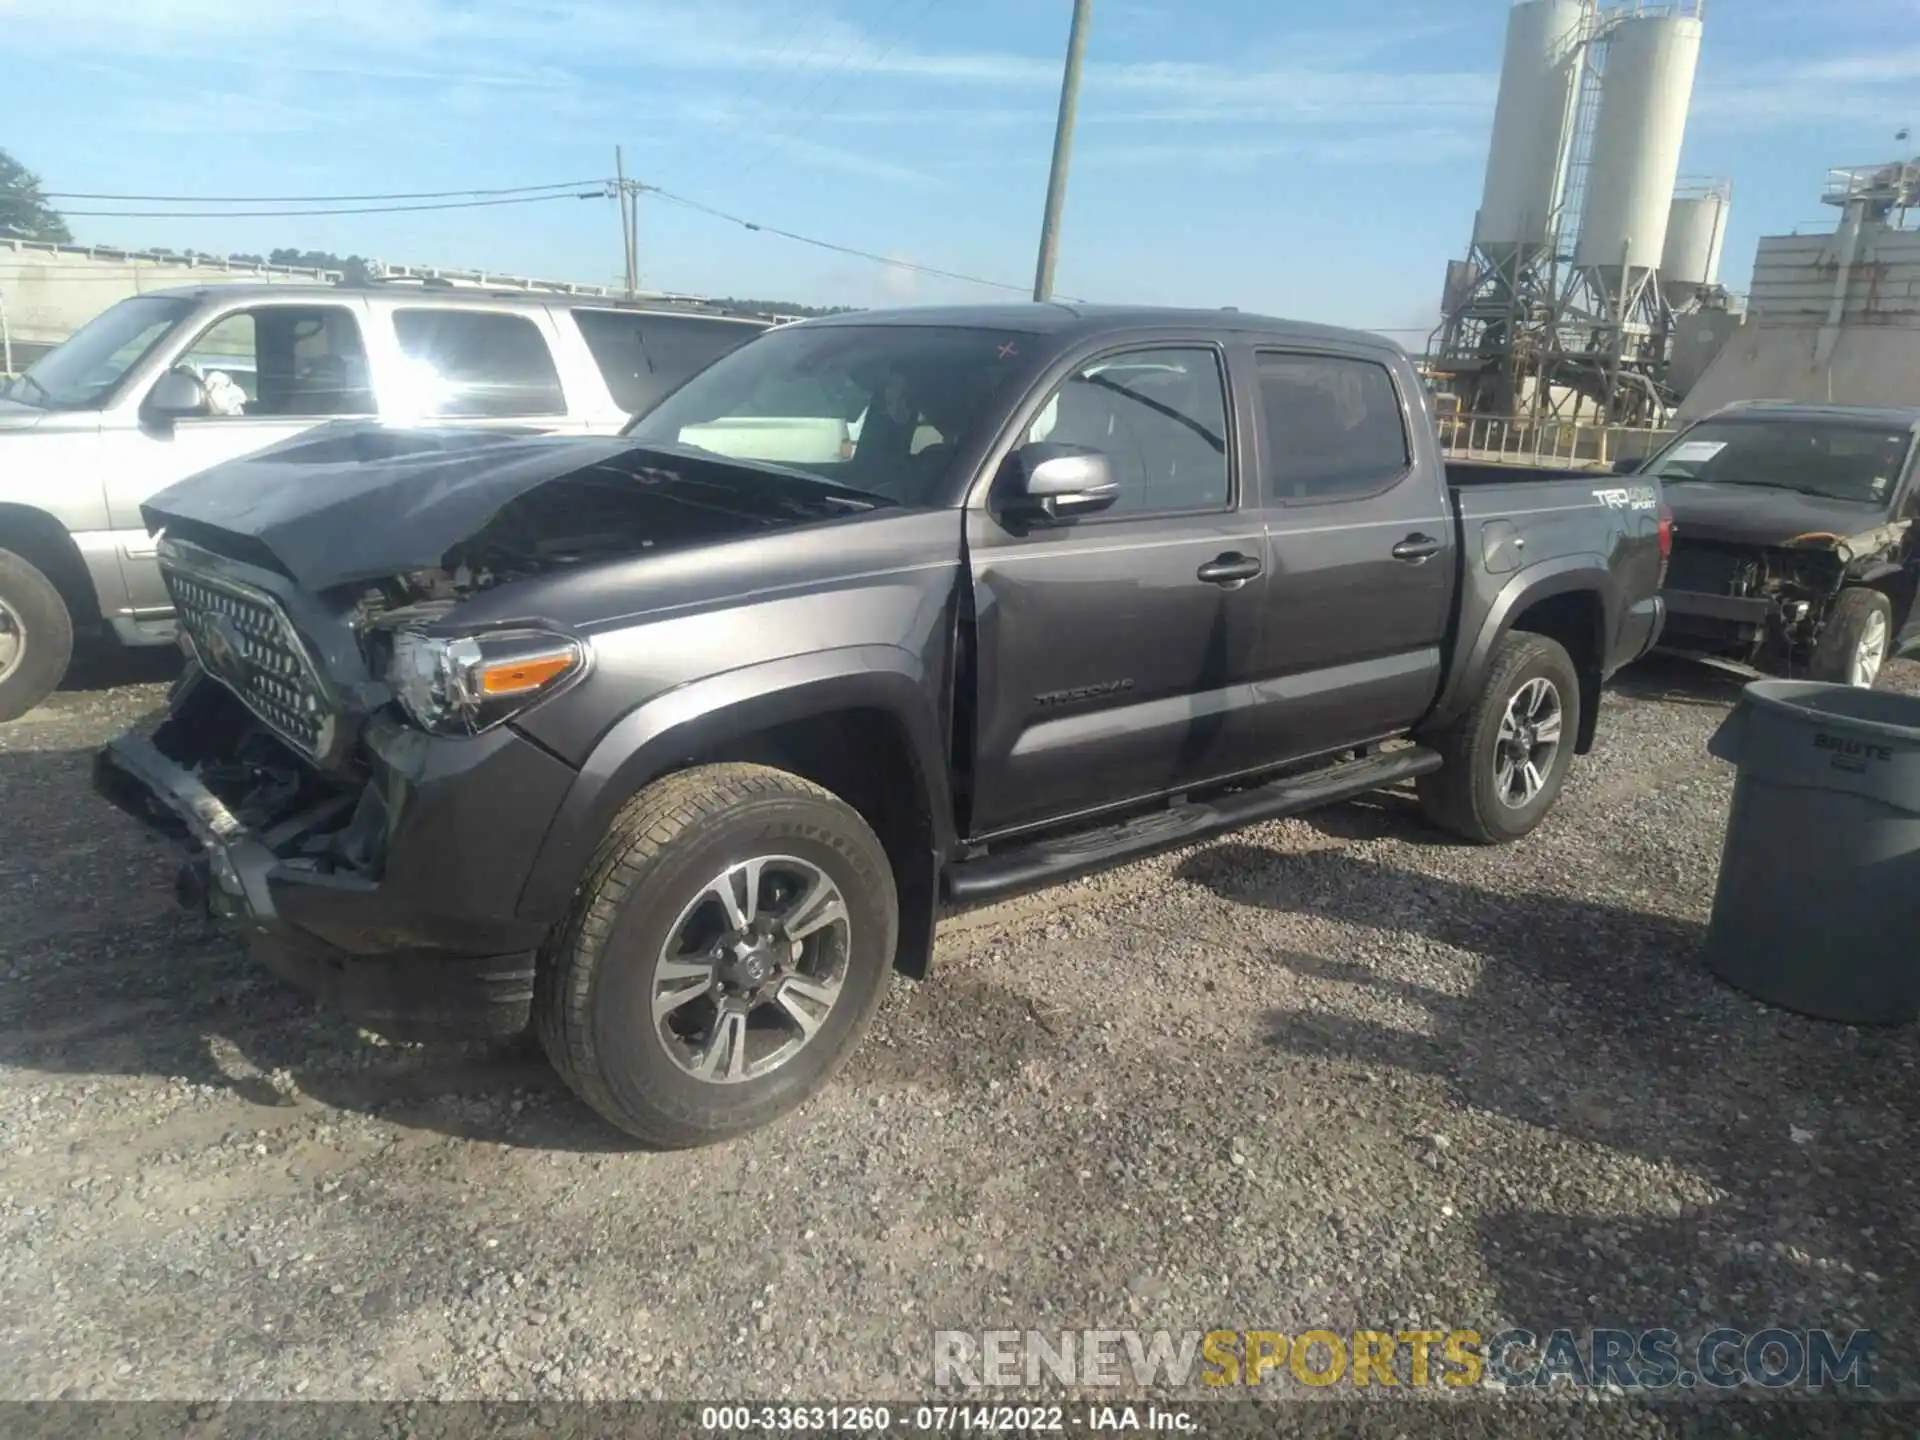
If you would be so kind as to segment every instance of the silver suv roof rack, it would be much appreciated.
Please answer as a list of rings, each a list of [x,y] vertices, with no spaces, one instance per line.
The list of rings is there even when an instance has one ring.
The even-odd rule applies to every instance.
[[[413,285],[424,289],[476,291],[494,295],[548,295],[589,300],[625,307],[700,309],[717,315],[758,318],[782,325],[804,317],[780,313],[751,311],[706,297],[673,292],[641,292],[630,296],[619,287],[505,274],[483,270],[401,265],[372,261],[366,263],[366,283],[373,285]]]

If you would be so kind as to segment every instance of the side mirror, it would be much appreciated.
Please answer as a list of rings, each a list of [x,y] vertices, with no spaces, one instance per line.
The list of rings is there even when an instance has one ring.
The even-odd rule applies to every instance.
[[[1648,457],[1628,457],[1617,460],[1612,467],[1612,473],[1619,475],[1632,475],[1640,472],[1644,468]]]
[[[1001,485],[1004,506],[1012,513],[1058,521],[1109,509],[1120,498],[1120,486],[1107,455],[1072,445],[1040,442],[1026,445],[1008,458]]]
[[[205,415],[209,409],[207,392],[201,381],[185,370],[172,370],[161,377],[149,392],[142,406],[143,413],[150,419],[163,422]]]

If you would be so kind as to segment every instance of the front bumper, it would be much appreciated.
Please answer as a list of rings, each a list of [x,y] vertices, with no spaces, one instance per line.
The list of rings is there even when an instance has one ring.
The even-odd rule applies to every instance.
[[[130,731],[96,756],[95,789],[120,808],[185,840],[189,853],[174,882],[180,903],[236,928],[264,966],[366,1027],[401,1041],[517,1035],[529,1024],[536,951],[546,928],[512,913],[523,879],[572,773],[565,765],[508,731],[471,740],[435,741],[395,726],[368,728],[369,779],[361,791],[260,827],[249,826],[188,767],[166,753],[180,742]],[[371,834],[373,864],[340,863],[315,836],[346,823],[349,814],[363,841]]]
[[[1768,639],[1776,602],[1763,597],[1742,597],[1672,589],[1663,592],[1668,616],[1661,644],[1664,650],[1711,652],[1734,650],[1749,650]]]

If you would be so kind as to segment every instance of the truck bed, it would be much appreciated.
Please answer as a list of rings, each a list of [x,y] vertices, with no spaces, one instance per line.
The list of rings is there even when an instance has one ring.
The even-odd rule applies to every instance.
[[[1600,481],[1612,478],[1611,472],[1603,468],[1572,468],[1568,469],[1484,462],[1450,461],[1445,462],[1445,472],[1449,484],[1458,487],[1509,484],[1522,484],[1553,480],[1581,480]]]

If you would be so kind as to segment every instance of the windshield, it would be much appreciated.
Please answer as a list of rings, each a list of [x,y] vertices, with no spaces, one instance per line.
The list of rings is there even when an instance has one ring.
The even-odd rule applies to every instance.
[[[147,296],[128,299],[106,310],[12,381],[5,392],[8,399],[50,410],[85,410],[101,405],[127,375],[178,322],[194,311],[196,302],[186,298]]]
[[[628,435],[643,442],[687,446],[744,461],[779,466],[910,505],[942,504],[953,456],[991,416],[1033,349],[1028,335],[967,327],[843,326],[774,330],[727,354],[629,426]]]
[[[1644,473],[1664,481],[1694,481],[1779,488],[1849,502],[1883,505],[1890,500],[1904,467],[1912,436],[1904,429],[1857,421],[1775,420],[1708,421],[1692,428],[1647,467]]]

